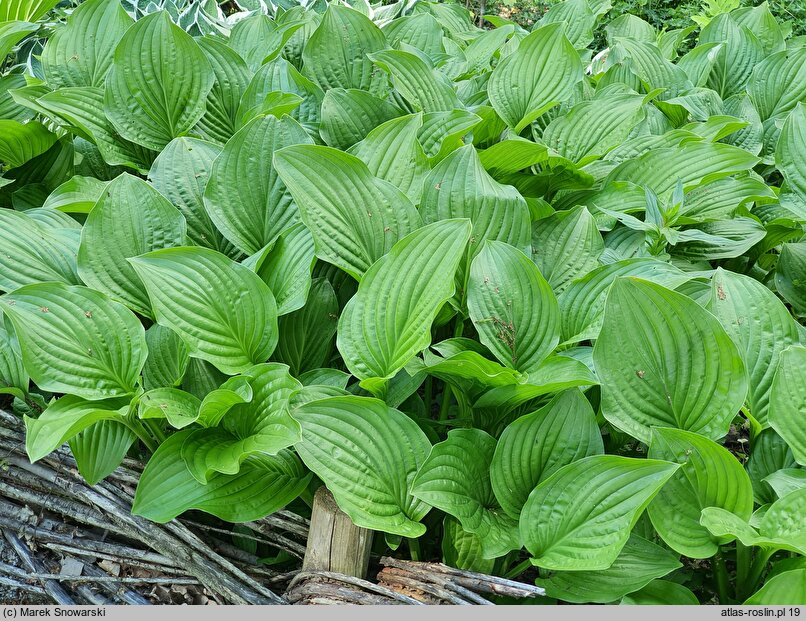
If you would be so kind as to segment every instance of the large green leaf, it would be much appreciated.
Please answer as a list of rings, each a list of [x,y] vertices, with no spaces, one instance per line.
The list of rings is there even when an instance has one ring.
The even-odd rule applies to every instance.
[[[315,251],[314,242],[310,232],[302,223],[297,223],[284,231],[273,244],[249,259],[250,265],[273,292],[277,303],[278,315],[285,315],[302,307],[305,303],[311,284],[311,273],[315,263]],[[255,264],[251,265],[251,258],[255,258]]]
[[[325,91],[332,88],[359,89],[379,94],[386,84],[386,79],[382,72],[375,67],[367,55],[385,48],[386,42],[384,35],[366,16],[351,8],[337,5],[329,5],[320,24],[310,38],[303,51],[303,65],[305,74]]]
[[[543,142],[562,156],[572,161],[582,163],[600,157],[626,140],[632,130],[644,117],[642,95],[623,91],[619,87],[611,91],[603,91],[593,99],[579,103],[569,110],[567,114],[555,118],[546,128],[543,133]]]
[[[600,265],[598,258],[604,249],[604,244],[594,219],[586,208],[580,206],[568,211],[559,212],[532,223],[532,259],[555,292],[559,294],[575,279],[584,275]]]
[[[602,412],[613,425],[646,443],[650,440],[650,427],[672,427],[689,430],[715,440],[726,435],[731,421],[743,404],[748,388],[747,376],[739,351],[717,319],[688,297],[651,282],[632,277],[617,279],[611,287],[606,302],[603,326],[593,352],[595,367],[602,385]]]
[[[97,401],[88,401],[72,395],[67,395],[51,402],[38,418],[25,417],[26,431],[26,451],[31,461],[35,462],[56,449],[82,432],[103,421],[115,421],[119,424],[123,423],[129,407],[129,398],[120,398]]]
[[[505,243],[492,241],[485,244],[472,262],[467,287],[467,301],[470,317],[479,334],[479,340],[505,365],[523,372],[530,372],[536,369],[554,349],[559,342],[560,330],[560,311],[553,291],[534,263],[520,250]]]
[[[806,387],[803,381],[804,373],[806,373],[806,347],[799,345],[793,345],[781,353],[779,364],[772,383],[769,405],[769,422],[790,447],[797,462],[806,466],[806,415]]]
[[[408,537],[418,537],[427,530],[420,522],[431,507],[411,495],[412,480],[428,456],[431,445],[424,433],[411,418],[375,399],[344,396],[309,402],[294,410],[294,416],[302,426],[302,441],[294,446],[306,465],[328,486],[340,508],[348,514],[356,525]]]
[[[500,62],[490,76],[487,88],[490,102],[502,119],[518,133],[550,108],[570,98],[583,76],[580,57],[565,35],[562,22],[543,26],[521,40],[516,50]]]
[[[545,588],[547,596],[574,603],[607,603],[612,602],[647,585],[652,580],[666,575],[683,566],[672,553],[662,547],[633,533],[611,566],[603,570],[558,572],[546,578],[537,578],[536,584]]]
[[[503,431],[496,447],[490,468],[491,483],[496,498],[507,514],[517,519],[531,491],[540,483],[560,468],[582,458],[604,452],[602,440],[593,410],[585,397],[577,389],[570,389],[559,394],[540,410],[516,419]]]
[[[290,145],[312,142],[303,128],[290,117],[277,118],[272,115],[252,120],[229,140],[213,164],[204,195],[204,204],[211,219],[224,236],[242,251],[252,255],[268,244],[273,243],[280,234],[299,220],[299,214],[290,194],[272,164],[272,157],[277,150]]]
[[[756,502],[761,505],[773,502],[777,496],[765,479],[770,475],[784,469],[796,468],[797,464],[790,448],[780,436],[772,429],[768,428],[757,435],[753,443],[751,453],[745,467],[752,483]]]
[[[423,58],[412,52],[396,50],[384,50],[370,54],[369,59],[391,75],[392,83],[398,93],[416,110],[427,113],[448,111],[462,107],[450,81],[442,74],[434,69]]]
[[[457,518],[465,530],[479,536],[483,558],[497,558],[519,547],[517,520],[505,513],[497,503],[490,481],[490,466],[496,446],[495,439],[483,431],[476,429],[456,429],[449,432],[446,440],[435,445],[414,479],[412,492],[415,497]]]
[[[93,177],[75,176],[57,187],[54,191],[49,194],[47,199],[43,205],[43,209],[52,209],[62,211],[66,213],[89,213],[100,198],[109,182],[99,180]]]
[[[52,392],[67,393],[92,400],[125,395],[133,393],[147,354],[143,327],[133,313],[122,305],[91,289],[57,283],[43,283],[22,287],[0,298],[0,306],[12,323],[19,339],[25,367],[39,388]]]
[[[34,22],[51,10],[59,2],[56,0],[7,0],[0,8],[0,22],[15,20]]]
[[[339,149],[347,149],[363,139],[376,127],[403,114],[396,106],[365,91],[353,89],[334,88],[326,92],[321,107],[321,119],[320,134],[326,144]]]
[[[138,416],[142,419],[166,419],[169,425],[177,429],[181,429],[197,421],[201,402],[195,395],[175,388],[162,387],[150,390],[141,395],[138,404]]]
[[[78,238],[73,231],[49,229],[24,213],[8,209],[0,209],[0,290],[12,291],[24,285],[42,282],[63,282],[67,284],[76,284],[80,282],[77,271],[76,260],[78,249]]]
[[[145,285],[157,322],[175,331],[186,344],[191,356],[209,361],[224,373],[235,374],[268,359],[278,341],[276,304],[271,291],[259,277],[249,269],[212,250],[195,247],[182,247],[159,250],[131,259],[130,262]]]
[[[121,464],[132,444],[137,440],[137,436],[125,425],[117,420],[101,420],[84,430],[69,441],[71,451],[76,461],[79,472],[90,485],[94,485],[110,474]]]
[[[749,387],[747,399],[752,417],[766,427],[771,387],[778,362],[784,349],[791,345],[799,342],[798,326],[782,302],[764,285],[752,278],[721,269],[716,271],[712,281],[712,293],[708,308],[720,321],[739,349],[749,376]]]
[[[447,565],[461,569],[486,573],[492,572],[496,559],[486,559],[482,558],[481,540],[478,535],[464,530],[458,520],[452,516],[446,515],[443,521],[443,531],[442,542],[443,562]]]
[[[326,279],[318,278],[313,280],[307,300],[302,308],[280,318],[278,323],[280,338],[274,355],[276,359],[289,365],[293,376],[298,377],[303,373],[325,366],[333,347],[333,338],[336,332],[339,308],[337,298],[332,286]]]
[[[629,594],[622,598],[621,605],[698,605],[699,601],[696,595],[688,588],[676,582],[669,580],[663,580],[657,579],[652,581],[640,589]]]
[[[10,394],[18,398],[24,398],[28,390],[30,379],[23,363],[18,341],[13,330],[4,318],[0,318],[0,394]]]
[[[675,551],[690,558],[708,558],[717,553],[721,542],[713,537],[700,523],[700,514],[704,507],[720,507],[737,515],[746,520],[750,518],[753,508],[753,494],[750,480],[740,463],[729,451],[704,437],[690,432],[667,428],[654,428],[652,433],[648,457],[682,464],[679,469],[650,504],[647,511],[653,525],[663,540]]]
[[[20,166],[49,150],[56,142],[57,136],[40,123],[35,121],[24,123],[18,121],[0,119],[0,170],[12,169]]]
[[[387,121],[374,129],[360,142],[354,145],[349,151],[367,164],[371,174],[391,183],[407,195],[413,203],[419,204],[423,189],[423,181],[429,170],[428,158],[417,139],[418,131],[422,124],[422,115],[408,115]]]
[[[454,275],[471,233],[471,223],[463,218],[439,221],[416,230],[396,244],[388,254],[374,263],[364,276],[354,297],[347,303],[339,320],[337,346],[348,369],[358,378],[392,378],[418,352],[427,347],[431,340],[430,328],[440,308],[454,293]]]
[[[788,190],[794,193],[800,203],[806,205],[806,162],[804,162],[803,153],[806,148],[806,105],[799,102],[789,115],[783,125],[776,149],[776,166],[784,177],[787,183]],[[799,214],[802,219],[806,219],[806,207]]]
[[[562,336],[564,340],[577,342],[598,337],[601,328],[607,292],[614,281],[618,278],[626,276],[634,276],[673,288],[690,279],[691,275],[668,263],[649,258],[636,258],[619,261],[598,267],[581,278],[573,281],[558,298],[561,311],[562,329]]]
[[[40,58],[44,75],[48,85],[54,88],[60,87],[103,86],[106,75],[112,63],[115,48],[126,31],[134,22],[125,11],[118,0],[90,0],[80,4],[67,20],[67,24],[58,28],[48,40]]]
[[[637,459],[608,455],[594,455],[564,466],[537,486],[529,496],[520,517],[520,532],[525,546],[533,556],[532,564],[548,569],[574,571],[606,569],[612,565],[627,542],[632,528],[647,505],[678,468],[677,464],[651,459]]]
[[[275,154],[274,165],[298,206],[302,219],[313,235],[318,257],[341,268],[358,280],[372,264],[388,252],[396,242],[420,226],[420,217],[410,200],[397,188],[390,183],[372,175],[366,165],[356,157],[329,147],[306,145],[287,147]]]
[[[155,388],[178,386],[181,382],[189,363],[189,357],[187,347],[177,334],[170,329],[155,323],[145,333],[148,355],[143,371],[143,389],[148,390]]]
[[[167,12],[159,11],[139,20],[127,30],[115,50],[112,65],[106,77],[105,106],[106,115],[123,138],[151,149],[160,150],[174,138],[187,134],[204,114],[206,98],[212,88],[215,79],[210,63],[192,37],[173,24]]]
[[[806,598],[806,568],[783,572],[773,577],[765,583],[763,587],[744,602],[745,605],[766,606],[802,605]]]
[[[213,162],[222,150],[215,144],[191,138],[177,138],[166,145],[154,162],[148,174],[148,179],[157,191],[170,201],[182,214],[186,221],[188,238],[195,244],[212,248],[229,255],[233,249],[216,228],[205,209],[203,199],[203,194],[211,173]]]
[[[784,117],[806,98],[806,46],[794,46],[793,48],[772,54],[756,65],[747,86],[750,97],[763,120],[775,117]]]
[[[778,262],[776,266],[775,277],[776,288],[785,300],[791,304],[796,313],[802,315],[806,314],[806,243],[786,243],[782,245]]]
[[[217,474],[211,477],[206,485],[199,483],[191,474],[180,455],[181,448],[191,431],[183,431],[170,436],[157,450],[148,463],[139,481],[131,512],[157,522],[168,522],[188,509],[198,509],[230,522],[244,522],[260,519],[277,511],[293,500],[308,486],[311,476],[291,451],[283,451],[274,456],[256,455],[246,459],[236,475]]]
[[[237,474],[244,460],[255,454],[273,455],[301,440],[299,424],[288,413],[289,399],[294,392],[302,388],[301,384],[289,375],[287,366],[275,363],[257,365],[245,371],[242,377],[246,378],[253,392],[252,399],[248,402],[234,405],[223,416],[218,426],[196,430],[187,437],[181,448],[181,455],[192,475],[200,482],[206,484],[214,473]]]
[[[762,44],[752,31],[737,24],[730,14],[722,13],[710,21],[706,27],[702,29],[698,42],[700,44],[725,42],[718,55],[707,80],[708,87],[716,91],[722,99],[743,91],[756,64],[764,58],[765,54]]]
[[[436,165],[425,180],[420,209],[424,221],[429,223],[445,219],[462,217],[471,219],[473,231],[469,252],[474,255],[482,248],[486,240],[496,240],[508,243],[524,251],[528,251],[530,235],[529,227],[530,217],[527,203],[514,187],[498,183],[485,170],[473,145],[466,145],[456,150]]]
[[[185,221],[180,212],[164,197],[145,181],[124,173],[109,184],[87,218],[81,234],[81,242],[78,252],[78,273],[85,284],[121,302],[139,314],[151,317],[151,307],[143,284],[128,259],[158,249],[183,245],[185,238]]]

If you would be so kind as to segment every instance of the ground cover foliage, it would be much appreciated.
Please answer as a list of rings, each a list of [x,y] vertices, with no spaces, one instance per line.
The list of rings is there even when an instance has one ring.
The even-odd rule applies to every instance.
[[[530,31],[496,16],[483,30],[462,5],[423,2],[298,6],[255,3],[229,16],[212,2],[184,6],[97,0],[55,9],[53,0],[13,0],[0,10],[0,207],[0,389],[27,426],[27,452],[34,462],[67,442],[88,482],[103,480],[130,453],[147,460],[132,510],[159,523],[195,509],[233,523],[258,519],[289,505],[302,506],[323,482],[355,524],[378,531],[377,550],[538,582],[552,603],[806,603],[806,338],[801,322],[806,306],[806,48],[763,4],[712,15],[703,27],[661,31],[627,13],[606,24],[607,49],[590,48],[607,0],[570,0],[554,5]]]

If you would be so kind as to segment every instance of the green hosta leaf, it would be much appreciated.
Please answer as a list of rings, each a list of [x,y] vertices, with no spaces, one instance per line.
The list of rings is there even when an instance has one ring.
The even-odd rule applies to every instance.
[[[802,488],[787,495],[771,504],[760,520],[756,529],[739,517],[721,508],[711,507],[703,509],[700,522],[715,536],[724,537],[729,541],[737,539],[746,546],[759,546],[769,551],[786,550],[806,555],[806,488]]]
[[[499,141],[478,153],[483,167],[494,176],[502,176],[521,171],[544,162],[549,158],[548,146],[524,139],[517,138]]]
[[[604,27],[607,37],[608,43],[613,46],[619,38],[628,38],[648,43],[655,43],[657,39],[657,33],[654,27],[646,21],[635,15],[629,14],[624,14],[619,16]]]
[[[166,419],[171,426],[177,429],[181,429],[193,423],[198,419],[201,402],[197,397],[189,393],[173,388],[154,388],[141,396],[138,405],[138,416],[142,419]]]
[[[495,439],[483,431],[475,429],[456,429],[449,432],[447,440],[435,445],[414,479],[412,492],[415,497],[452,515],[460,521],[463,529],[479,536],[483,558],[496,558],[520,547],[516,520],[504,513],[496,501],[490,481],[490,466],[496,446]]]
[[[425,114],[423,118],[423,125],[419,132],[418,138],[426,154],[430,158],[432,165],[440,161],[449,154],[464,145],[463,139],[473,127],[479,124],[482,118],[465,110],[456,109],[448,112],[438,112]]]
[[[382,27],[382,31],[392,47],[398,48],[400,43],[405,43],[432,57],[443,52],[443,30],[438,21],[429,13],[421,12],[394,19]]]
[[[274,160],[276,169],[297,203],[303,220],[313,235],[318,257],[341,268],[358,280],[372,264],[388,252],[396,242],[420,226],[420,217],[410,200],[398,189],[388,182],[373,176],[365,164],[355,156],[327,147],[308,145],[299,145],[286,148],[276,154]]]
[[[802,605],[806,598],[806,568],[787,571],[775,576],[765,583],[763,587],[744,602],[745,605]]]
[[[44,153],[56,143],[57,136],[40,123],[35,121],[24,123],[12,120],[0,120],[0,170],[12,169],[21,166],[30,160]]]
[[[674,429],[654,428],[652,434],[648,457],[682,464],[679,469],[650,504],[647,511],[653,525],[663,540],[675,551],[690,558],[708,558],[717,553],[720,541],[714,539],[700,523],[700,514],[704,507],[720,507],[748,521],[753,511],[753,494],[750,480],[738,460],[724,448],[697,434]]]
[[[228,44],[233,49],[246,61],[250,69],[257,70],[265,61],[278,53],[286,41],[298,26],[293,27],[290,24],[280,28],[268,15],[256,14],[239,20],[231,30]]]
[[[374,129],[360,142],[351,148],[350,152],[360,158],[368,166],[370,173],[393,184],[405,194],[414,204],[419,203],[423,188],[423,181],[429,170],[429,161],[417,139],[418,130],[422,125],[422,115],[408,115],[387,121]]]
[[[456,150],[440,162],[426,178],[420,208],[424,221],[431,222],[457,217],[469,218],[473,225],[470,247],[471,256],[477,254],[487,240],[499,240],[528,252],[530,235],[529,227],[530,219],[527,203],[514,187],[498,183],[484,169],[475,148],[470,144]]]
[[[803,153],[806,148],[806,105],[799,102],[789,115],[783,125],[776,149],[776,165],[786,180],[788,189],[796,195],[801,202],[806,202],[806,162],[804,162]]]
[[[377,400],[350,396],[326,398],[305,404],[294,411],[294,417],[301,423],[303,439],[295,447],[303,461],[328,486],[340,508],[347,513],[356,525],[408,537],[418,537],[427,530],[420,522],[431,507],[411,495],[411,486],[416,473],[425,461],[431,446],[424,433],[411,418]]]
[[[391,103],[362,90],[334,88],[326,92],[322,101],[320,134],[326,144],[339,149],[347,149],[362,140],[375,128],[388,121],[402,115],[401,111]]]
[[[443,535],[442,542],[443,562],[447,565],[461,569],[485,573],[491,572],[495,563],[495,559],[484,559],[482,555],[481,538],[477,534],[469,532],[463,529],[460,522],[451,515],[446,515],[443,521]]]
[[[289,365],[293,376],[298,377],[304,373],[321,367],[327,363],[333,347],[333,338],[336,332],[339,307],[336,295],[330,282],[320,277],[313,280],[308,298],[303,308],[278,319],[280,337],[277,349],[274,355],[276,359]]]
[[[140,315],[151,316],[151,307],[143,284],[128,259],[151,251],[184,244],[186,230],[183,216],[170,202],[145,181],[124,173],[110,183],[89,215],[81,233],[81,242],[78,252],[78,273],[84,283],[122,302]]]
[[[594,385],[598,383],[596,378],[590,370],[584,363],[569,357],[558,355],[552,355],[528,376],[526,382],[494,388],[486,393],[474,404],[474,408],[501,408],[507,412],[522,404],[547,394],[564,390],[569,388]]]
[[[133,313],[122,305],[91,289],[57,283],[43,283],[23,287],[0,298],[0,306],[11,321],[19,339],[25,367],[38,387],[51,392],[70,393],[86,399],[95,400],[133,393],[147,354],[143,327]]]
[[[580,341],[598,337],[601,328],[607,292],[614,281],[618,278],[626,276],[634,276],[673,288],[689,280],[691,276],[670,264],[649,258],[636,258],[623,260],[596,268],[581,278],[573,281],[558,298],[562,322],[562,338],[567,341]]]
[[[752,169],[760,160],[745,150],[718,142],[687,142],[675,147],[652,149],[633,159],[629,159],[618,166],[609,174],[608,181],[629,181],[653,190],[661,200],[669,199],[678,183],[682,183],[685,189],[690,189],[705,183],[743,171]]]
[[[806,46],[796,46],[791,49],[778,52],[767,57],[756,65],[747,86],[748,93],[762,120],[778,117],[783,118],[799,104],[806,96]]]
[[[593,351],[595,367],[602,385],[602,409],[605,416],[613,425],[646,443],[650,440],[650,427],[673,427],[695,432],[714,440],[726,435],[731,421],[743,404],[748,388],[747,376],[738,349],[714,316],[686,296],[659,285],[633,277],[616,279],[607,297],[602,329]]]
[[[421,370],[455,386],[470,399],[476,398],[486,389],[498,386],[505,386],[525,381],[521,374],[511,369],[489,360],[475,351],[460,351],[458,352],[445,352],[446,357],[442,358],[428,354],[424,354],[425,361]]]
[[[552,5],[540,21],[541,26],[553,23],[563,23],[565,27],[565,34],[573,46],[578,49],[586,48],[593,40],[593,28],[596,17],[587,0],[568,0]]]
[[[244,372],[253,392],[252,399],[246,403],[233,405],[222,418],[217,427],[196,430],[188,436],[181,448],[181,455],[192,475],[201,483],[208,483],[213,473],[236,474],[247,457],[254,454],[274,455],[299,441],[301,437],[299,424],[288,413],[289,400],[293,392],[302,388],[301,384],[289,375],[287,365],[270,363],[256,366]]]
[[[106,77],[105,112],[110,121],[124,138],[151,149],[160,150],[174,138],[187,134],[205,113],[205,98],[211,90],[215,79],[211,65],[192,37],[173,24],[167,12],[159,11],[141,19],[128,29],[115,50],[112,65]]]
[[[592,100],[581,102],[569,110],[567,114],[555,118],[544,130],[542,139],[545,144],[562,156],[574,162],[588,161],[600,157],[626,140],[630,133],[644,118],[643,103],[643,96],[634,93],[615,91],[602,93]]]
[[[559,294],[575,279],[584,275],[600,265],[598,259],[604,249],[604,243],[595,221],[588,210],[583,207],[577,207],[569,211],[559,212],[532,224],[532,259],[555,292]]]
[[[314,242],[310,232],[302,223],[298,223],[282,232],[268,252],[259,253],[255,266],[256,272],[272,291],[276,299],[279,315],[285,315],[302,307],[305,303],[311,284],[311,274],[315,261],[315,251]]]
[[[487,242],[472,262],[468,283],[467,301],[470,317],[479,333],[479,338],[503,364],[523,372],[530,372],[538,368],[559,343],[560,313],[556,298],[551,288],[534,263],[517,248],[501,242]]]
[[[29,34],[35,32],[38,28],[37,24],[31,23],[24,21],[9,21],[0,19],[0,57],[5,59],[17,43]]]
[[[653,580],[641,589],[625,596],[621,601],[621,605],[698,605],[699,601],[696,595],[690,591],[687,587],[669,580]]]
[[[114,51],[127,29],[134,23],[118,0],[90,0],[79,5],[67,20],[67,24],[57,29],[47,42],[40,58],[44,75],[48,85],[54,88],[62,87],[103,86],[106,75],[112,63]]]
[[[806,487],[806,469],[798,468],[788,468],[776,471],[764,478],[764,480],[774,491],[780,499],[790,493]]]
[[[180,384],[188,366],[189,358],[187,347],[177,334],[170,329],[155,323],[146,331],[145,336],[148,352],[148,356],[142,372],[143,376],[143,386],[145,390],[164,387],[174,387]]]
[[[721,220],[733,216],[738,206],[762,199],[772,199],[776,198],[772,189],[760,180],[751,176],[747,176],[739,178],[728,177],[700,186],[685,195],[685,201],[681,208],[681,214],[683,218],[698,221]]]
[[[9,209],[0,209],[0,290],[11,291],[25,285],[42,282],[56,281],[71,284],[79,284],[76,263],[76,256],[78,249],[78,237],[70,231],[50,230],[26,214]]]
[[[764,481],[769,475],[783,469],[795,468],[797,464],[790,448],[780,436],[772,429],[766,429],[757,435],[752,447],[752,451],[746,465],[746,469],[753,485],[756,502],[761,505],[773,502],[776,496],[769,484]]]
[[[267,244],[273,243],[281,233],[298,221],[299,214],[289,192],[272,164],[272,157],[276,151],[286,146],[312,142],[305,130],[292,118],[267,116],[254,119],[229,140],[214,163],[204,194],[205,207],[211,219],[224,236],[240,249],[249,254],[257,252]]]
[[[397,243],[388,254],[373,264],[364,276],[354,297],[347,303],[339,320],[337,346],[348,369],[358,378],[392,378],[416,353],[429,346],[431,338],[430,328],[440,308],[454,293],[454,275],[465,249],[471,230],[470,221],[463,219],[441,220],[421,228],[407,236]]]
[[[104,90],[99,87],[67,87],[42,95],[37,101],[49,114],[63,120],[70,130],[82,137],[96,144],[105,162],[110,165],[121,165],[130,167],[142,172],[147,171],[154,156],[153,152],[120,136],[113,125],[106,117],[104,111]]]
[[[237,115],[241,100],[249,84],[252,75],[244,60],[230,47],[224,42],[212,37],[203,37],[196,40],[212,67],[215,80],[212,88],[207,96],[205,113],[199,121],[195,129],[207,139],[220,144],[226,143],[238,129]]]
[[[89,213],[101,196],[108,183],[107,181],[101,181],[93,177],[74,176],[56,188],[48,197],[43,205],[43,209],[53,209],[68,213]]]
[[[30,380],[27,372],[24,367],[18,341],[12,328],[4,319],[0,319],[0,394],[10,394],[17,398],[24,398],[28,390]]]
[[[383,50],[369,55],[371,61],[390,74],[392,82],[397,92],[416,110],[426,112],[445,112],[462,107],[450,81],[442,74],[436,71],[417,54],[405,51],[393,50]]]
[[[258,455],[247,458],[236,475],[213,475],[206,485],[199,483],[190,473],[180,455],[180,450],[188,435],[194,432],[188,430],[171,435],[153,455],[140,478],[132,508],[132,513],[160,523],[168,522],[188,509],[198,509],[230,522],[246,522],[262,518],[279,510],[294,499],[308,486],[311,476],[292,452],[285,450],[274,456]]]
[[[237,405],[251,402],[254,396],[254,392],[249,377],[242,375],[229,378],[218,387],[212,390],[204,396],[199,409],[198,423],[204,427],[214,427],[219,424],[224,415]]]
[[[720,321],[739,349],[749,376],[748,403],[752,417],[763,425],[767,424],[771,385],[781,354],[788,346],[799,342],[798,326],[780,300],[764,285],[752,278],[720,269],[716,271],[712,281],[712,292],[709,308]]]
[[[779,364],[772,383],[769,406],[769,423],[777,431],[790,447],[796,461],[802,465],[806,465],[806,400],[806,387],[802,381],[806,367],[806,347],[799,345],[793,345],[781,353]]]
[[[70,440],[69,444],[80,474],[91,485],[95,485],[119,467],[132,444],[137,440],[137,436],[127,427],[122,423],[116,420],[101,420],[86,429]]]
[[[231,254],[233,249],[216,228],[206,210],[203,201],[204,190],[209,180],[214,161],[222,151],[217,145],[192,138],[177,138],[169,143],[155,160],[148,174],[149,180],[155,189],[177,207],[186,220],[188,237],[193,243],[214,249],[225,254]]]
[[[685,258],[691,261],[708,260],[714,260],[737,257],[747,252],[767,235],[767,229],[756,220],[752,218],[737,217],[730,220],[724,220],[712,222],[706,222],[680,232],[680,243],[676,244],[672,251],[676,256]]]
[[[42,17],[58,3],[57,0],[8,0],[0,9],[0,22],[15,20],[26,21],[35,21]]]
[[[366,55],[386,48],[386,40],[381,30],[362,14],[348,7],[330,5],[325,13],[319,26],[311,36],[303,51],[303,67],[307,76],[325,90],[333,88],[358,89],[380,94],[387,80]]]
[[[786,301],[790,303],[797,314],[806,314],[806,243],[786,243],[782,245],[775,273],[775,284],[778,291]]]
[[[536,584],[545,588],[547,596],[574,603],[607,603],[612,602],[647,585],[654,579],[667,575],[682,565],[671,552],[633,533],[611,566],[603,570],[558,572],[547,578],[537,578]]]
[[[88,401],[73,395],[66,395],[50,404],[37,419],[25,417],[26,431],[26,451],[31,461],[34,462],[44,457],[81,432],[98,422],[106,420],[122,422],[129,408],[129,398],[121,398],[98,401]]]
[[[755,34],[745,27],[739,26],[730,14],[722,13],[711,20],[701,32],[698,43],[726,42],[718,54],[707,81],[708,87],[716,91],[722,99],[743,91],[753,69],[765,56],[763,46]]]
[[[636,459],[607,455],[594,455],[565,466],[537,486],[530,495],[521,513],[520,524],[521,537],[527,549],[534,556],[532,563],[542,568],[567,571],[604,570],[612,565],[627,542],[632,528],[647,505],[677,469],[679,465],[652,459]]]
[[[540,410],[516,419],[501,434],[490,468],[492,488],[499,503],[510,516],[517,519],[531,491],[540,483],[560,468],[582,458],[604,452],[601,435],[589,402],[578,390],[572,389],[561,393]]]
[[[276,304],[271,291],[256,274],[249,269],[212,250],[195,247],[158,250],[129,260],[145,285],[157,322],[175,331],[188,347],[191,356],[209,361],[224,373],[235,374],[267,359],[275,348],[278,338]]]
[[[579,55],[564,34],[563,23],[554,23],[541,27],[520,41],[516,50],[500,62],[490,76],[487,89],[491,104],[503,120],[518,133],[550,108],[570,98],[583,76]]]

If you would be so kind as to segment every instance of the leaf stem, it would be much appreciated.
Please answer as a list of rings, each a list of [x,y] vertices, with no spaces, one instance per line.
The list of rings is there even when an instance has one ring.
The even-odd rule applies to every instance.
[[[431,375],[428,375],[425,380],[424,393],[424,402],[426,410],[427,416],[430,417],[432,410],[433,388],[433,380]]]
[[[165,441],[167,437],[156,420],[145,420],[146,428],[150,431],[152,435],[160,444]]]
[[[532,566],[531,561],[528,558],[518,564],[505,574],[504,578],[512,580],[516,578],[522,574],[525,570]]]
[[[420,544],[419,539],[415,538],[406,538],[408,545],[412,562],[413,561],[420,561],[422,556]]]
[[[718,553],[714,558],[713,571],[719,603],[721,605],[728,605],[731,601],[729,594],[729,579],[727,570],[724,559],[721,553]]]
[[[152,454],[156,452],[157,446],[155,443],[154,439],[147,431],[141,422],[137,418],[129,416],[122,421],[140,440]]]
[[[439,421],[444,421],[448,419],[450,403],[452,395],[452,389],[451,385],[445,382],[443,386],[443,390],[440,410],[439,415]]]
[[[756,589],[769,560],[773,554],[775,550],[760,549],[757,553],[755,558],[750,566],[748,573],[743,581],[737,581],[737,594],[739,602],[744,602]]]
[[[752,552],[751,548],[744,545],[738,540],[736,540],[736,597],[738,601],[742,601],[741,592],[749,574],[751,568]]]

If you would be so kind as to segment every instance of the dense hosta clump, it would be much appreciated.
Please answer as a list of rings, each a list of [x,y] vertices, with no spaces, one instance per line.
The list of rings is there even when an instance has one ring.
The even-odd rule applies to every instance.
[[[288,505],[301,506],[322,482],[356,524],[382,532],[375,545],[500,575],[520,576],[532,564],[549,597],[568,602],[793,604],[806,602],[806,338],[801,321],[806,307],[806,40],[792,37],[763,4],[716,15],[703,28],[661,32],[632,15],[609,16],[608,0],[569,0],[555,4],[531,32],[497,17],[481,28],[461,5],[423,2],[275,8],[261,2],[227,18],[209,1],[183,10],[92,0],[52,14],[55,0],[9,0],[0,10],[0,248],[0,392],[26,420],[28,453],[35,461],[68,441],[83,475],[94,484],[132,453],[146,460],[133,511],[162,522],[195,508],[231,522],[254,520]],[[595,25],[607,20],[608,49],[590,50]]]

